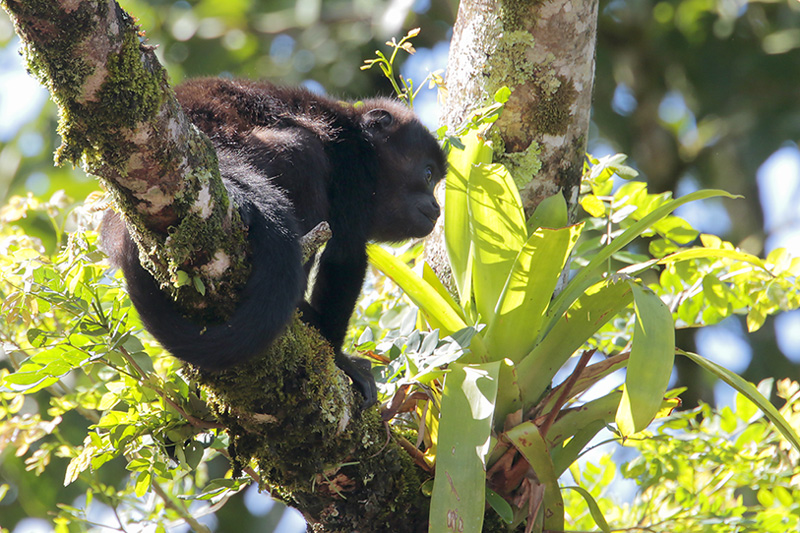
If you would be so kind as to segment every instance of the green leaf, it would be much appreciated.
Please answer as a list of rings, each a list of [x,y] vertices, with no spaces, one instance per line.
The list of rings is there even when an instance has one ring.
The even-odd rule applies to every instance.
[[[472,257],[467,189],[467,185],[475,163],[491,163],[492,149],[485,145],[477,130],[471,130],[461,138],[464,148],[452,147],[448,156],[448,173],[446,178],[445,201],[445,220],[444,227],[445,243],[453,274],[460,297],[462,307],[466,307],[465,303],[471,298],[471,263]]]
[[[800,438],[793,428],[767,398],[762,395],[754,385],[735,373],[697,354],[677,349],[678,353],[690,359],[701,367],[715,375],[758,406],[786,439],[800,453]]]
[[[524,405],[528,407],[540,397],[551,383],[556,373],[572,355],[577,350],[598,330],[632,302],[633,296],[630,286],[625,282],[613,283],[604,281],[589,288],[570,308],[532,351],[517,364],[517,375]]]
[[[600,398],[587,402],[576,409],[568,410],[556,420],[546,436],[547,445],[552,449],[560,445],[568,438],[579,435],[583,429],[590,426],[598,420],[606,424],[612,421],[617,410],[622,394],[618,389]]]
[[[550,453],[553,463],[556,476],[561,476],[577,459],[585,447],[606,425],[605,420],[594,420],[577,431],[567,443],[562,446],[557,446],[551,449]]]
[[[544,501],[544,529],[555,531],[564,531],[564,505],[559,488],[557,476],[545,442],[539,432],[539,428],[531,420],[518,425],[506,432],[506,436],[529,463],[533,469],[540,483],[545,486]]]
[[[175,275],[174,284],[176,287],[180,287],[188,285],[192,282],[189,275],[186,271],[178,270]]]
[[[587,195],[582,197],[579,203],[588,214],[593,217],[600,217],[605,215],[606,211],[605,205],[596,195]]]
[[[499,103],[503,103],[503,104],[507,102],[511,95],[511,91],[509,87],[504,86],[497,90],[494,96],[494,100]]]
[[[507,276],[502,291],[494,302],[495,309],[489,321],[484,337],[489,353],[517,362],[534,347],[552,295],[563,269],[582,230],[582,224],[557,229],[538,228],[520,250]],[[476,280],[475,286],[477,299],[479,285]]]
[[[441,414],[438,431],[438,441],[436,461],[436,473],[431,501],[429,525],[431,533],[455,531],[467,533],[481,533],[483,523],[485,499],[485,457],[489,449],[500,362],[477,365],[452,364],[445,378],[441,402]]]
[[[472,264],[473,289],[477,310],[485,322],[490,322],[494,315],[495,307],[507,281],[511,268],[519,251],[526,241],[527,233],[524,214],[518,190],[510,174],[504,166],[497,164],[486,164],[473,167],[468,183],[468,201],[470,232],[474,260]]]
[[[529,234],[534,232],[537,228],[563,228],[569,224],[568,211],[566,201],[563,195],[559,192],[542,200],[537,207],[527,223]]]
[[[668,215],[679,206],[692,201],[721,196],[729,198],[738,198],[722,190],[699,190],[681,197],[664,203],[632,225],[609,244],[598,252],[588,264],[580,270],[553,302],[548,312],[548,322],[545,328],[545,332],[557,321],[570,306],[587,288],[593,284],[606,269],[608,259],[644,232],[654,224]]]
[[[503,521],[510,525],[513,522],[514,516],[513,510],[510,504],[502,497],[486,486],[486,500],[489,504],[497,513]]]
[[[204,296],[206,293],[205,285],[203,281],[200,276],[195,276],[192,278],[192,282],[195,289],[198,293]]]
[[[648,289],[644,289],[637,283],[631,282],[634,300],[635,320],[631,351],[623,393],[616,418],[617,425],[623,436],[629,436],[642,430],[650,423],[661,408],[662,400],[667,388],[674,361],[675,345],[674,323],[671,312],[658,296]]]
[[[184,454],[187,466],[192,470],[196,469],[200,463],[202,459],[204,451],[202,446],[196,440],[191,440],[188,444],[183,447]]]
[[[714,275],[709,273],[704,276],[702,281],[703,293],[709,304],[715,308],[723,316],[727,316],[730,312],[732,304],[730,303],[736,298],[731,290]]]
[[[409,298],[436,324],[440,327],[443,336],[450,335],[468,326],[455,311],[448,301],[439,294],[437,290],[413,272],[407,265],[379,246],[373,244],[368,246],[367,252],[370,262],[401,287]]]
[[[589,492],[578,486],[567,486],[562,488],[562,490],[567,490],[565,489],[573,490],[579,493],[586,502],[592,517],[599,528],[605,533],[610,533],[611,529],[604,517],[597,503]]]
[[[500,361],[500,382],[503,386],[499,388],[497,395],[495,410],[494,428],[497,433],[502,432],[505,426],[506,419],[510,414],[518,411],[522,407],[520,390],[518,384],[519,380],[517,376],[515,365],[510,359],[506,358]]]
[[[135,495],[140,498],[146,494],[150,487],[152,479],[152,475],[149,471],[145,471],[139,473],[136,480],[134,488]]]
[[[466,323],[467,321],[463,311],[453,299],[447,289],[427,262],[423,263],[423,278],[450,306],[454,312],[458,314],[461,319]]]
[[[695,259],[702,259],[706,258],[713,259],[727,258],[752,264],[766,271],[766,266],[760,258],[751,254],[730,249],[701,247],[685,250],[674,253],[662,258],[659,262],[661,264],[666,264]]]

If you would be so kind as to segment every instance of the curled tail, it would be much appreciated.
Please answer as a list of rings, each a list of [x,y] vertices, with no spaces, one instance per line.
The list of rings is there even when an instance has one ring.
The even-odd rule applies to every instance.
[[[140,265],[138,249],[118,215],[110,212],[104,217],[102,241],[112,262],[123,269],[131,299],[148,331],[175,357],[207,370],[225,369],[260,354],[284,329],[301,299],[305,288],[305,276],[301,263],[301,254],[291,207],[281,192],[263,181],[255,189],[246,181],[225,181],[231,199],[239,208],[243,219],[249,228],[248,237],[252,252],[252,270],[235,311],[224,324],[202,324],[184,317],[176,308],[173,301],[160,290],[153,276]]]

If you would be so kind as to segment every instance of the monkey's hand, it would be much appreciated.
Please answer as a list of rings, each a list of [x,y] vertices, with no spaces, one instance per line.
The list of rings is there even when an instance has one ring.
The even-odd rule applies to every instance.
[[[371,372],[371,366],[368,360],[343,353],[339,347],[341,341],[336,343],[329,338],[328,340],[335,349],[335,363],[352,381],[357,390],[362,394],[364,401],[361,405],[362,411],[377,402],[377,387]],[[301,320],[322,333],[320,314],[307,302],[303,301],[298,305],[302,315]]]
[[[371,373],[371,364],[365,359],[349,355],[337,350],[335,357],[336,365],[350,377],[354,385],[364,398],[361,408],[363,410],[369,407],[377,402],[377,387],[374,379]]]

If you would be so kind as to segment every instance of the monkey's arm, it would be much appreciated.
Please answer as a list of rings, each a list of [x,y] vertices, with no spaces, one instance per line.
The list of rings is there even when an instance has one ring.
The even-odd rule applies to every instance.
[[[361,290],[367,266],[367,256],[363,245],[359,246],[353,242],[345,243],[334,236],[328,243],[321,257],[310,304],[301,306],[305,321],[319,329],[322,334],[332,345],[336,352],[336,364],[350,377],[365,399],[364,407],[377,402],[377,388],[369,368],[369,363],[362,359],[343,353],[341,347],[345,337],[350,318]]]

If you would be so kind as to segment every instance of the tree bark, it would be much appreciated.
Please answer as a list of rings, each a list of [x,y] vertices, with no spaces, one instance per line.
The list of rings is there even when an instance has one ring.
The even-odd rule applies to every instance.
[[[237,291],[249,274],[246,233],[236,210],[230,205],[219,175],[215,153],[208,139],[189,123],[175,98],[163,70],[133,19],[112,0],[0,0],[0,5],[12,16],[29,68],[50,91],[59,108],[62,142],[56,162],[80,163],[106,185],[128,222],[146,265],[185,310],[223,314],[235,305]],[[222,373],[206,374],[192,368],[186,371],[209,391],[210,407],[231,433],[231,457],[241,469],[256,460],[259,482],[302,511],[317,531],[362,532],[393,531],[408,533],[426,530],[428,500],[419,489],[429,474],[417,467],[382,421],[376,407],[360,414],[350,384],[333,363],[333,352],[317,333],[295,319],[284,336],[261,357]],[[181,272],[192,282],[180,284]]]
[[[245,283],[248,273],[246,235],[237,211],[229,208],[227,196],[219,176],[215,153],[207,138],[189,123],[173,94],[164,71],[131,17],[113,1],[47,0],[4,0],[2,4],[12,17],[30,71],[49,89],[60,113],[59,131],[63,142],[56,154],[56,163],[82,164],[86,171],[97,176],[113,196],[141,250],[145,265],[186,312],[201,317],[225,315],[235,305],[237,290]]]
[[[598,0],[461,0],[451,42],[446,79],[446,95],[441,122],[453,131],[477,110],[493,101],[494,92],[503,87],[511,88],[512,93],[490,135],[494,150],[494,160],[507,166],[519,188],[525,212],[529,217],[541,200],[560,192],[566,198],[570,220],[574,220],[588,136],[594,75],[598,8]],[[426,259],[445,285],[455,294],[444,242],[443,219],[440,219],[426,247]],[[437,190],[440,203],[444,203],[444,189]]]
[[[598,7],[598,0],[463,0],[460,5],[449,54],[446,86],[448,95],[443,115],[443,122],[451,128],[456,127],[481,105],[491,101],[492,94],[505,85],[513,91],[500,118],[493,128],[495,159],[508,167],[520,189],[526,211],[529,215],[542,199],[558,192],[563,193],[574,211],[585,154],[591,108]]]

